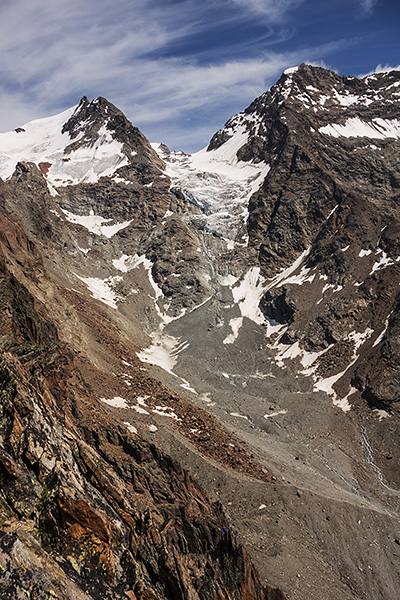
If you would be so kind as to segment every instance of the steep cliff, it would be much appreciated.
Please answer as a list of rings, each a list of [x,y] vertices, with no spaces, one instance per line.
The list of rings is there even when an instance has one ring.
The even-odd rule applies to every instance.
[[[370,405],[398,413],[399,387],[396,316],[399,299],[398,285],[400,281],[399,198],[400,172],[397,158],[400,145],[400,125],[398,109],[400,100],[400,73],[396,71],[372,75],[361,79],[340,76],[324,68],[302,65],[284,73],[275,86],[257,99],[242,113],[234,117],[211,140],[209,151],[220,148],[246,130],[236,155],[239,161],[263,161],[271,166],[263,183],[250,199],[248,220],[249,244],[256,249],[263,274],[270,278],[261,306],[268,318],[285,326],[280,332],[280,341],[301,357],[301,349],[316,354],[313,363],[314,372],[325,379],[348,372],[338,389],[342,394],[349,382],[358,389]]]

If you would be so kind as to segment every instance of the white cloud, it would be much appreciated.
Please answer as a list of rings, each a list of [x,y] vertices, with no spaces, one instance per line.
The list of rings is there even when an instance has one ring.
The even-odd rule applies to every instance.
[[[0,102],[0,129],[8,130],[22,124],[29,119],[47,115],[58,111],[52,109],[52,102],[56,101],[60,104],[64,96],[74,92],[75,98],[71,105],[79,101],[81,94],[91,95],[89,89],[94,91],[93,95],[103,95],[116,104],[151,140],[162,141],[174,148],[194,149],[207,144],[211,136],[234,113],[244,109],[253,99],[270,87],[285,68],[320,55],[321,49],[279,54],[272,53],[253,59],[236,60],[214,65],[202,65],[179,58],[151,60],[140,57],[130,64],[119,63],[114,55],[109,55],[101,61],[101,72],[94,68],[102,49],[93,49],[90,56],[86,57],[86,66],[72,56],[64,60],[62,74],[56,69],[51,69],[49,75],[38,83],[33,83],[31,89],[39,104],[33,107],[17,93],[6,96]],[[190,138],[197,140],[196,146],[190,145]],[[87,71],[87,64],[91,65],[91,72]],[[4,121],[1,115],[8,115]]]
[[[148,136],[172,145],[187,143],[188,131],[205,136],[204,121],[209,127],[209,138],[233,113],[242,109],[272,84],[285,68],[304,61],[318,60],[335,47],[331,44],[290,52],[252,52],[250,58],[235,39],[224,40],[224,55],[212,47],[195,55],[192,48],[199,36],[210,33],[216,14],[225,25],[240,25],[248,16],[249,6],[240,0],[186,0],[166,3],[160,0],[85,0],[1,0],[0,5],[0,131],[9,130],[31,119],[54,114],[77,103],[83,95],[93,98],[101,94],[118,106]],[[252,0],[250,9],[259,12],[268,9],[276,22],[302,0]],[[269,34],[280,40],[285,29],[275,24]],[[227,9],[233,2],[237,3],[235,11]]]
[[[359,3],[361,7],[364,14],[366,15],[370,15],[374,11],[375,7],[377,4],[378,0],[359,0]]]
[[[248,10],[260,15],[267,17],[270,22],[278,22],[291,10],[302,4],[306,0],[231,0],[233,4],[244,7]]]
[[[379,63],[376,68],[366,73],[357,75],[359,78],[368,77],[366,76],[372,75],[376,73],[387,73],[393,71],[400,71],[400,64],[396,66],[384,65],[380,65]]]
[[[396,66],[392,66],[385,64],[387,65],[378,65],[374,71],[372,72],[376,73],[380,73],[394,71],[399,71],[400,69],[400,64]]]

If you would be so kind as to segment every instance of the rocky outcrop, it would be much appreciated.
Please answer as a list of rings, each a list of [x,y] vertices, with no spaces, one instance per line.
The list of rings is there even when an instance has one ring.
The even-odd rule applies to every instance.
[[[398,412],[400,398],[399,394],[400,378],[400,315],[399,306],[397,305],[387,319],[386,329],[384,330],[381,342],[376,350],[373,349],[368,352],[357,367],[354,376],[354,382],[357,387],[364,390],[365,395],[370,405],[375,406],[387,411]]]

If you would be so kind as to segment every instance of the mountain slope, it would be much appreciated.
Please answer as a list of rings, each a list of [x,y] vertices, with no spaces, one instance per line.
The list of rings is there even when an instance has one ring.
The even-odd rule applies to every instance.
[[[1,242],[0,267],[1,302],[1,420],[0,477],[1,481],[0,588],[2,598],[20,598],[27,590],[37,598],[86,599],[103,597],[111,599],[212,598],[255,598],[277,600],[285,597],[277,590],[263,586],[247,552],[235,542],[220,504],[211,504],[206,494],[190,476],[154,446],[130,434],[125,426],[115,424],[84,383],[74,355],[60,341],[45,309],[12,274],[6,264],[14,262],[28,268],[36,262],[43,276],[43,264],[37,250],[16,225],[1,215]]]
[[[251,201],[250,214],[255,210],[258,217],[249,221],[257,223],[250,238],[255,244],[262,222],[266,224],[260,242],[260,260],[267,272],[276,264],[276,247],[287,260],[297,251],[308,251],[303,266],[310,280],[306,294],[314,299],[313,318],[309,318],[297,288],[284,286],[278,298],[265,299],[264,308],[268,314],[279,299],[292,302],[292,314],[285,341],[298,341],[308,350],[314,351],[332,346],[328,352],[333,355],[348,353],[349,358],[341,364],[346,368],[357,353],[358,340],[367,339],[360,352],[368,352],[369,361],[375,353],[381,354],[381,345],[388,345],[387,336],[391,336],[391,327],[385,332],[384,322],[393,312],[398,303],[399,261],[398,185],[400,174],[396,156],[399,146],[398,113],[400,74],[395,71],[362,79],[342,78],[320,69],[302,66],[299,70],[286,76],[285,86],[291,86],[290,94],[281,107],[280,121],[288,124],[290,140],[285,144],[285,151],[276,157],[276,167],[272,169],[259,195]],[[372,406],[397,411],[396,393],[387,393],[390,387],[396,387],[398,374],[392,354],[374,374],[375,381],[366,382],[366,371],[351,377],[351,383],[359,388]],[[336,373],[320,364],[319,369],[326,377]],[[381,381],[389,378],[390,382],[386,392],[379,387]],[[261,208],[268,197],[268,209]],[[326,297],[328,285],[333,292]]]

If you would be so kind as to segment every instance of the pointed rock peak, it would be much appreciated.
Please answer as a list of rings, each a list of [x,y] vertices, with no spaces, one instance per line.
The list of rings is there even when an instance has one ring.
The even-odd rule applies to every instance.
[[[302,63],[296,66],[290,67],[283,71],[283,75],[290,75],[294,76],[296,73],[296,76],[304,76],[304,74],[315,72],[331,72],[326,68],[308,63]]]
[[[387,96],[396,95],[398,83],[400,79],[400,70],[390,69],[362,77],[350,76],[342,76],[332,70],[319,66],[303,63],[299,66],[286,69],[276,84],[269,90],[277,95],[283,96],[285,100],[294,95],[304,94],[313,95],[317,93],[323,96],[330,97],[332,102],[346,106],[350,105],[351,98],[346,99],[338,97],[345,95],[354,96],[353,100],[355,104],[355,96],[369,94],[378,90]],[[371,95],[367,102],[377,100]],[[270,98],[267,93],[260,97]],[[396,97],[392,100],[397,101]]]
[[[303,63],[298,66],[289,68],[284,71],[276,84],[257,98],[242,112],[230,118],[224,126],[212,138],[207,148],[208,152],[221,149],[226,155],[229,151],[238,161],[257,162],[275,160],[277,152],[289,132],[302,136],[302,140],[312,132],[332,133],[321,129],[333,121],[344,121],[351,118],[350,125],[359,123],[359,112],[373,118],[397,119],[395,112],[398,108],[398,84],[396,78],[400,81],[400,71],[375,75],[367,80],[354,77],[343,77],[333,71],[320,66]],[[393,124],[384,127],[395,128],[396,138],[398,129],[397,121]],[[386,97],[388,101],[384,109],[380,106]]]
[[[74,150],[79,146],[91,146],[98,141],[99,138],[111,140],[111,139],[123,144],[125,149],[124,152],[132,153],[137,153],[139,149],[143,150],[145,148],[147,154],[154,154],[147,139],[125,116],[123,112],[105,98],[100,96],[90,101],[84,96],[71,116],[64,124],[62,128],[62,133],[68,133],[72,143],[68,146],[67,151]]]
[[[303,63],[298,66],[286,69],[282,74],[276,85],[271,88],[271,91],[278,90],[282,88],[287,88],[293,84],[302,89],[307,86],[311,86],[316,89],[328,91],[331,87],[339,84],[344,79],[335,72],[325,68],[305,63]]]
[[[275,85],[253,101],[243,112],[233,116],[212,138],[207,149],[210,151],[218,148],[232,139],[235,134],[238,142],[243,138],[239,148],[248,144],[251,138],[259,138],[251,142],[251,150],[254,160],[262,160],[261,148],[265,131],[261,125],[265,120],[270,121],[273,114],[273,110],[286,105],[286,101],[291,98],[303,94],[306,89],[313,89],[320,93],[330,94],[332,87],[341,83],[342,78],[334,72],[318,66],[303,63],[298,66],[288,68],[283,73]],[[239,153],[241,160],[250,160],[248,151]]]
[[[135,163],[144,161],[160,169],[164,166],[143,134],[127,120],[123,113],[105,98],[99,97],[91,101],[84,95],[79,104],[51,117],[32,121],[15,131],[0,135],[0,177],[6,179],[12,176],[17,162],[34,162],[53,186],[76,185],[83,182],[93,183],[98,181],[99,177],[108,176],[134,160]]]
[[[90,102],[85,95],[81,100],[73,114],[63,126],[62,133],[68,132],[72,140],[83,132],[90,137],[97,135],[101,127],[104,126],[109,130],[115,130],[115,121],[127,121],[123,113],[107,100],[102,97],[96,98]]]
[[[90,104],[90,102],[86,96],[83,96],[80,101],[78,105],[77,109],[79,109],[83,106]]]

